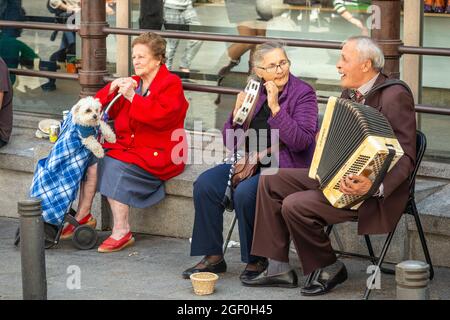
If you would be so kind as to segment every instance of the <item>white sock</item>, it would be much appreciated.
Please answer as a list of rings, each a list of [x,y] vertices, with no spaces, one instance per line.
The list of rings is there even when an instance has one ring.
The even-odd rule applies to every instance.
[[[269,259],[268,271],[268,275],[273,275],[280,274],[288,272],[292,269],[289,263],[287,262],[283,262],[271,259]]]

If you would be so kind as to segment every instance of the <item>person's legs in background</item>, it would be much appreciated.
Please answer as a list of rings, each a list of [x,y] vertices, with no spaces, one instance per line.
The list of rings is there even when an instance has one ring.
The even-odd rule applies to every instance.
[[[227,50],[228,57],[229,59],[229,63],[221,69],[220,69],[218,73],[219,79],[219,83],[227,73],[231,71],[231,69],[239,64],[241,56],[245,54],[249,50],[250,50],[256,46],[252,44],[238,43],[233,43]],[[249,26],[243,25],[239,25],[237,28],[239,35],[244,36],[257,36],[257,29],[250,28]]]
[[[68,53],[73,55],[76,53],[75,34],[74,32],[64,32],[62,37],[61,44],[59,50],[53,53],[50,57],[49,62],[40,62],[40,69],[44,71],[50,71],[57,72],[57,62],[65,62]],[[52,78],[49,78],[49,81],[41,86],[42,90],[47,91],[52,91],[56,90],[56,79]]]
[[[433,12],[433,10],[434,0],[424,0],[424,12],[427,13]]]
[[[190,72],[190,68],[192,60],[198,52],[201,46],[202,41],[198,40],[189,40],[186,45],[186,48],[182,57],[180,65],[180,70],[183,72]],[[193,25],[200,25],[200,21],[197,14],[196,10],[190,5],[187,9],[182,12],[182,16],[183,24],[188,25],[186,26]]]
[[[227,65],[223,67],[218,71],[218,75],[217,86],[220,86],[226,74],[228,74],[235,66],[239,65],[242,54],[243,55],[249,50],[251,50],[250,57],[248,62],[249,68],[248,72],[250,75],[252,62],[251,60],[253,51],[256,46],[252,44],[234,43],[227,50],[228,57],[229,61]],[[246,25],[240,25],[237,27],[239,35],[244,36],[265,36],[267,30],[263,29],[252,28]],[[221,99],[221,95],[219,93],[215,101],[215,104],[220,104]]]
[[[433,10],[437,13],[444,13],[446,9],[446,0],[435,0],[435,10]]]
[[[228,56],[230,59],[230,63],[237,62],[238,65],[241,57],[241,56],[245,54],[248,50],[251,50],[251,54],[256,46],[252,44],[236,43],[231,45],[228,49]],[[246,25],[240,25],[237,27],[239,35],[244,36],[266,36],[266,30],[264,29],[253,28]],[[219,70],[219,76],[221,73]],[[250,58],[251,61],[251,55]],[[226,69],[221,69],[224,70]],[[227,72],[230,70],[226,71]]]
[[[164,17],[167,28],[171,30],[179,30],[184,23],[183,21],[182,14],[181,10],[164,7]],[[166,65],[169,70],[172,70],[173,64],[173,60],[180,40],[175,38],[167,38],[166,58],[167,57],[166,61]]]

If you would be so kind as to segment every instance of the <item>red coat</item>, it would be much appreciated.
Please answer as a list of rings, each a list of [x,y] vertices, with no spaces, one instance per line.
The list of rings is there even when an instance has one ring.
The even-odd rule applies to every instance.
[[[180,78],[169,72],[165,65],[162,65],[149,88],[150,93],[145,97],[136,94],[131,103],[122,96],[109,111],[109,118],[114,120],[114,127],[117,140],[115,144],[104,142],[104,148],[110,149],[106,155],[127,163],[135,164],[162,180],[167,180],[183,172],[185,165],[185,161],[176,161],[187,158],[187,143],[184,128],[184,122],[189,103],[185,98]],[[108,95],[110,83],[95,94],[103,106],[107,105],[118,92]],[[172,134],[176,129],[180,129],[174,142],[172,140]],[[133,79],[139,83],[140,77],[133,75]],[[176,152],[177,156],[172,159],[172,151]]]

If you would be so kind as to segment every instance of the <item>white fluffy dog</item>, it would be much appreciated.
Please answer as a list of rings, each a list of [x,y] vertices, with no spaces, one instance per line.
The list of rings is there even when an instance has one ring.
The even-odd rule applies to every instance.
[[[98,99],[89,96],[81,99],[71,108],[72,119],[73,123],[85,127],[99,128],[103,137],[107,142],[114,143],[116,142],[116,135],[108,124],[101,120],[100,110],[102,106]],[[98,158],[104,158],[104,151],[102,146],[94,135],[91,135],[85,138],[82,138],[82,144]]]

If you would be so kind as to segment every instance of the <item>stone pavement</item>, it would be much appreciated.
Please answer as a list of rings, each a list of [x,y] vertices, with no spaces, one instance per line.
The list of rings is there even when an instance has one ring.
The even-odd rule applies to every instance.
[[[199,297],[194,294],[189,280],[183,280],[180,275],[183,270],[197,262],[199,258],[189,257],[189,240],[136,234],[136,245],[121,252],[100,255],[96,250],[79,251],[73,247],[70,241],[60,243],[57,247],[46,251],[48,299],[66,300],[127,299],[135,300],[144,299],[235,299],[244,300],[263,299],[291,300],[310,299],[301,296],[298,289],[270,288],[249,288],[241,285],[238,277],[243,267],[238,248],[231,248],[227,253],[228,272],[220,275],[214,295]],[[0,300],[22,299],[20,252],[13,244],[13,235],[19,223],[18,219],[0,218]],[[315,299],[360,299],[368,276],[365,272],[368,265],[366,261],[354,258],[343,258],[349,273],[349,279],[330,293]],[[431,299],[450,299],[450,269],[437,267],[435,278],[431,283]],[[391,275],[382,275],[381,284],[382,289],[372,293],[372,299],[395,299],[395,278]],[[68,289],[66,283],[70,275],[67,271],[69,266],[78,266],[81,270],[81,289]],[[291,262],[297,269],[300,263],[293,253]],[[101,231],[100,240],[105,239],[109,234]],[[305,280],[302,275],[300,281]]]

